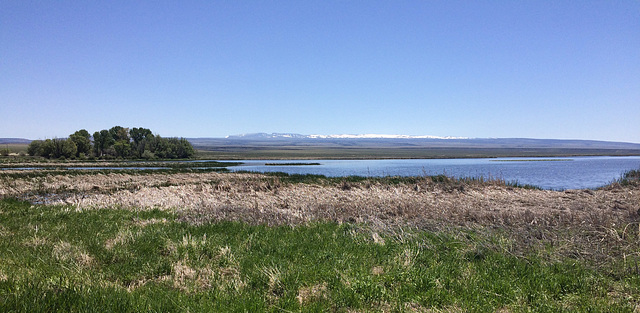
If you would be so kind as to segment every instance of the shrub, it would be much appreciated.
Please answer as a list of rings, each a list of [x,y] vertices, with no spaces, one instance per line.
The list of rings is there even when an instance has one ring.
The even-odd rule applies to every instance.
[[[155,154],[148,150],[145,150],[142,155],[142,158],[145,159],[149,160],[151,159],[155,159]]]

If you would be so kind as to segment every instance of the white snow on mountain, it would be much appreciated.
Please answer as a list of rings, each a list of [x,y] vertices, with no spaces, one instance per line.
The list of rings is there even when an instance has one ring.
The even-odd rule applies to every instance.
[[[328,135],[312,134],[314,135],[305,135],[289,133],[252,133],[250,134],[244,134],[227,136],[226,138],[293,138],[326,139],[470,139],[467,137],[453,137],[449,136],[445,137],[438,136],[422,135],[414,136],[416,135],[401,135],[379,134],[350,134]]]
[[[306,137],[311,138],[319,138],[342,139],[469,139],[466,137],[453,137],[449,136],[445,137],[438,136],[422,135],[402,135],[380,134],[341,134],[339,135],[310,135]]]

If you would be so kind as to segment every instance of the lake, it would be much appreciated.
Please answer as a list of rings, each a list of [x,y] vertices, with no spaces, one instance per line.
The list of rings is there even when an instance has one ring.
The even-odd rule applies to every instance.
[[[334,177],[355,175],[376,177],[385,176],[406,176],[445,175],[455,177],[483,177],[487,179],[495,178],[507,181],[533,185],[546,189],[558,190],[590,188],[597,188],[607,184],[619,178],[624,172],[640,168],[640,155],[631,157],[565,157],[516,158],[454,159],[404,159],[382,160],[284,160],[280,161],[268,160],[242,160],[243,165],[228,168],[233,171],[276,172],[283,172],[291,174],[316,174]],[[320,163],[320,165],[284,165],[280,166],[266,165],[268,163]]]
[[[640,156],[620,157],[603,157],[550,157],[528,158],[484,158],[462,159],[396,159],[374,160],[231,160],[218,162],[241,162],[243,165],[226,167],[231,171],[270,172],[283,172],[291,174],[317,174],[331,177],[356,176],[382,177],[387,176],[427,176],[443,174],[452,177],[482,177],[486,179],[499,179],[509,182],[533,185],[545,189],[555,190],[597,188],[608,184],[621,177],[627,171],[640,169]],[[65,167],[70,170],[161,170],[171,168],[162,166],[124,167],[109,167],[92,166],[88,167]],[[203,162],[209,162],[214,160],[197,160],[193,161],[167,161],[170,162],[203,163],[202,167],[192,167],[196,169],[211,169]],[[4,170],[36,170],[42,168],[30,167],[28,168],[0,168]],[[293,164],[317,163],[320,165],[288,165]],[[126,162],[133,165],[139,161]]]

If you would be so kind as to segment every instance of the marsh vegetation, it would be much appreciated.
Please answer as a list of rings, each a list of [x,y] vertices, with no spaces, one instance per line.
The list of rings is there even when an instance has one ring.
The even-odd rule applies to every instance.
[[[327,177],[316,175],[196,172],[188,168],[167,172],[68,172],[60,170],[36,176],[35,171],[0,171],[0,311],[91,311],[96,309],[120,312],[149,311],[265,311],[410,312],[448,311],[452,312],[589,311],[632,312],[638,309],[640,294],[640,187],[636,170],[612,184],[596,190],[549,191],[510,185],[498,180],[456,179],[442,175],[418,177]]]
[[[305,166],[320,165],[322,164],[317,162],[297,163],[286,162],[282,163],[265,163],[265,166]]]

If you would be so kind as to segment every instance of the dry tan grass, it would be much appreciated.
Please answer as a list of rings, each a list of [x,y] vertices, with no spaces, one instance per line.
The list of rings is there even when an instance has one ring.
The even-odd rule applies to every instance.
[[[430,186],[351,184],[349,188],[342,186],[322,186],[302,184],[284,185],[258,174],[221,174],[217,173],[195,174],[181,174],[135,175],[119,174],[70,176],[66,175],[19,179],[0,186],[0,195],[31,195],[37,191],[64,191],[54,195],[49,195],[35,199],[48,204],[70,204],[80,208],[107,207],[179,209],[186,220],[195,223],[232,219],[255,223],[278,224],[293,224],[317,220],[371,222],[387,225],[402,224],[420,225],[443,220],[462,224],[470,222],[494,226],[530,225],[534,226],[593,225],[611,226],[618,222],[636,221],[640,207],[640,193],[637,187],[602,190],[550,191],[521,189],[489,184],[467,187],[462,191]]]
[[[115,173],[105,174],[99,173],[97,174],[75,175],[53,175],[35,177],[15,178],[0,178],[0,196],[11,196],[38,193],[42,194],[53,193],[108,193],[121,190],[127,190],[134,191],[141,188],[200,183],[216,183],[224,180],[219,188],[224,188],[224,183],[229,179],[233,180],[244,179],[252,174],[230,174],[229,178],[217,173],[189,173],[167,174],[152,174],[136,175],[121,173]],[[7,170],[2,173],[27,173],[27,171],[15,171]]]
[[[149,225],[158,224],[163,224],[167,223],[167,222],[166,218],[158,219],[154,218],[148,219],[143,219],[135,218],[134,220],[134,224],[137,226],[145,227]]]
[[[229,292],[241,292],[247,283],[242,279],[238,268],[233,266],[223,267],[217,267],[213,268],[209,265],[202,267],[194,267],[190,265],[184,260],[179,260],[172,265],[171,275],[160,277],[155,280],[162,281],[169,281],[174,288],[189,292],[206,290],[213,288]]]
[[[126,287],[127,290],[132,291],[150,282],[168,283],[172,287],[188,293],[196,292],[205,290],[214,289],[224,292],[235,293],[241,292],[247,285],[240,272],[240,266],[229,246],[219,247],[214,262],[201,262],[196,259],[190,258],[188,254],[172,263],[170,274],[156,277],[146,278],[133,282]],[[187,247],[200,247],[208,244],[206,236],[196,237],[189,235],[185,235],[181,240],[175,241],[168,241],[166,245],[166,250],[170,253],[175,255],[178,246]]]
[[[13,235],[13,233],[5,228],[3,225],[0,225],[0,236],[9,236]]]
[[[87,267],[91,266],[94,261],[94,258],[86,252],[76,246],[74,246],[67,242],[61,241],[54,245],[52,253],[55,259],[62,262],[71,262],[81,267]]]
[[[384,274],[385,272],[384,268],[381,266],[373,266],[371,270],[372,275],[376,276]]]
[[[431,229],[462,226],[509,230],[510,238],[498,244],[509,252],[543,241],[552,245],[559,251],[567,255],[588,257],[597,254],[605,258],[612,253],[617,256],[633,255],[638,252],[629,243],[629,238],[637,238],[640,233],[640,185],[614,186],[597,190],[579,190],[555,191],[515,188],[495,183],[459,182],[434,183],[429,178],[414,184],[383,184],[375,180],[358,183],[348,182],[325,185],[282,183],[278,178],[259,174],[235,173],[188,173],[136,175],[114,173],[108,174],[62,175],[6,180],[0,181],[0,196],[22,196],[38,203],[71,205],[80,210],[96,208],[115,207],[139,210],[155,208],[176,211],[181,221],[198,224],[227,220],[270,225],[288,224],[293,225],[317,221],[348,222],[372,224],[371,237],[374,242],[385,244],[378,233],[404,227]],[[165,221],[135,221],[141,226]],[[112,244],[119,244],[124,238],[114,238]],[[403,257],[410,264],[410,255]]]
[[[462,308],[455,306],[447,306],[443,308],[437,309],[439,308],[427,308],[415,302],[405,303],[404,308],[406,312],[417,313],[452,313],[465,312]],[[497,312],[502,312],[501,310]]]
[[[420,249],[404,249],[402,253],[395,257],[396,262],[394,263],[402,266],[406,268],[411,268],[415,265],[415,261],[418,257],[420,253]]]
[[[83,208],[116,206],[130,208],[145,208],[178,209],[186,220],[195,224],[223,220],[239,220],[256,224],[297,224],[317,220],[326,220],[340,222],[369,222],[386,225],[406,224],[419,226],[441,221],[465,224],[469,222],[495,226],[564,226],[573,225],[608,226],[636,220],[638,213],[639,193],[637,189],[623,189],[615,191],[572,191],[562,192],[518,189],[496,186],[490,186],[459,192],[417,192],[407,186],[374,186],[346,190],[336,187],[325,187],[299,184],[279,188],[274,191],[248,188],[246,182],[227,188],[219,188],[220,184],[174,185],[159,187],[142,187],[136,191],[123,190],[106,193],[73,194],[63,199],[51,199],[53,204],[71,204]],[[222,186],[226,187],[233,182],[224,182]]]
[[[270,292],[275,293],[279,292],[283,288],[282,283],[282,273],[278,266],[274,265],[270,266],[264,266],[260,271],[265,275],[268,280],[268,284]]]
[[[125,245],[134,242],[142,233],[142,231],[133,232],[128,228],[119,231],[114,238],[107,239],[105,243],[105,248],[109,250],[113,249],[117,245]]]
[[[442,220],[464,224],[470,222],[496,226],[507,225],[557,226],[568,225],[596,225],[609,226],[617,222],[636,221],[640,207],[640,190],[634,187],[597,190],[550,191],[521,189],[491,184],[469,185],[463,191],[451,190],[437,184],[409,185],[356,184],[349,183],[350,187],[300,184],[287,185],[259,174],[245,174],[195,173],[131,175],[114,173],[106,174],[72,176],[64,175],[19,179],[0,185],[0,195],[23,195],[50,191],[59,193],[35,199],[48,204],[70,204],[81,208],[108,207],[177,209],[184,213],[184,219],[196,223],[230,219],[255,223],[278,224],[294,224],[316,220],[345,221],[419,225]]]
[[[307,287],[301,287],[298,292],[297,299],[300,305],[304,305],[310,302],[315,301],[320,301],[324,300],[328,298],[328,284],[325,282]]]
[[[23,241],[23,245],[27,246],[28,247],[37,247],[42,246],[47,244],[48,242],[46,239],[46,238],[38,236],[34,236]]]

